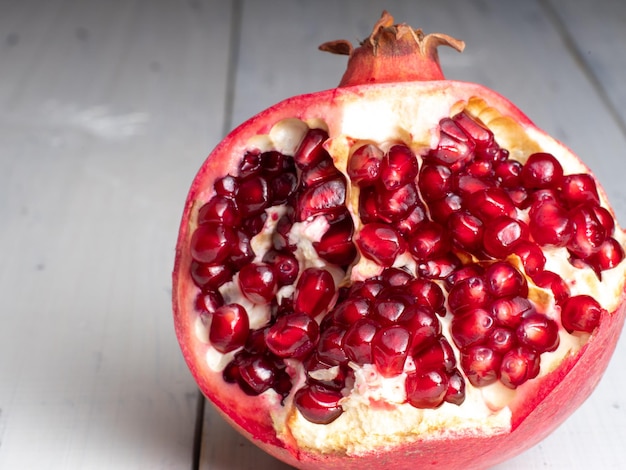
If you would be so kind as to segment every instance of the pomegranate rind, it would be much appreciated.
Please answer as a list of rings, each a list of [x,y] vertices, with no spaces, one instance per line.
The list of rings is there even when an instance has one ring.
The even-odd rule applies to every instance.
[[[437,124],[440,118],[453,115],[463,109],[481,120],[493,131],[501,145],[511,151],[511,156],[522,160],[535,151],[547,151],[567,160],[571,172],[590,173],[589,169],[567,148],[535,127],[529,119],[505,98],[479,85],[454,81],[432,81],[415,83],[364,85],[330,90],[290,98],[262,112],[236,128],[220,143],[201,166],[188,194],[178,236],[173,275],[173,303],[175,331],[185,360],[201,391],[230,424],[253,442],[275,457],[298,468],[329,469],[333,468],[360,469],[387,467],[396,469],[435,466],[439,468],[483,468],[499,463],[533,446],[560,425],[593,391],[607,366],[621,331],[626,313],[622,280],[613,305],[601,320],[600,325],[580,350],[566,357],[556,369],[523,385],[511,406],[512,417],[510,431],[483,436],[472,433],[435,432],[424,436],[414,436],[403,443],[354,455],[340,451],[323,454],[309,449],[301,449],[287,436],[277,437],[270,411],[280,405],[276,395],[265,394],[255,397],[245,395],[238,387],[224,383],[221,373],[208,367],[206,357],[209,346],[197,333],[198,314],[193,306],[198,291],[188,274],[191,258],[187,248],[196,225],[197,207],[210,199],[214,182],[236,167],[253,137],[269,133],[274,124],[284,119],[323,120],[332,139],[346,136],[354,141],[362,139],[384,141],[400,136],[417,151],[430,147],[438,139]],[[393,116],[390,125],[379,128],[375,136],[363,131],[363,119],[375,117],[383,122],[386,116]],[[607,206],[605,192],[599,187],[600,197]],[[335,159],[347,158],[347,150],[345,155],[333,154]],[[337,168],[345,168],[345,162],[336,161]]]

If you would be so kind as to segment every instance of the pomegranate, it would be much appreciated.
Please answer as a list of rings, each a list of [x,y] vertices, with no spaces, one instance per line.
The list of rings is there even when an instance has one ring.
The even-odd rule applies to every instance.
[[[602,189],[585,166],[571,151],[539,129],[508,100],[479,85],[445,80],[437,60],[436,46],[449,45],[462,51],[462,41],[395,24],[385,11],[368,39],[355,49],[345,40],[324,44],[321,49],[350,55],[347,71],[336,89],[290,98],[260,113],[231,132],[205,160],[190,189],[180,228],[173,278],[174,325],[185,358],[202,392],[234,427],[266,451],[293,466],[306,469],[423,468],[484,468],[512,457],[540,441],[572,413],[593,390],[608,363],[624,321],[625,239]]]

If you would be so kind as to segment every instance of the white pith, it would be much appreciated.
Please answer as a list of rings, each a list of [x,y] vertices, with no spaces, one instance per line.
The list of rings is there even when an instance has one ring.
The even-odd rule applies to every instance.
[[[261,399],[271,405],[271,415],[277,435],[287,442],[295,441],[298,447],[324,453],[337,452],[357,454],[422,438],[436,439],[460,433],[482,435],[498,434],[509,430],[511,421],[510,403],[525,386],[512,390],[498,383],[487,387],[475,388],[466,380],[466,400],[461,406],[446,403],[434,411],[418,409],[405,402],[404,374],[393,378],[382,378],[373,366],[355,367],[355,383],[341,403],[345,413],[328,425],[313,424],[302,417],[290,400],[294,392],[304,381],[304,370],[295,362],[292,367],[296,374],[292,393],[281,406],[280,397],[272,390],[266,391]],[[334,135],[328,146],[338,169],[345,172],[350,147],[354,148],[361,141],[374,142],[384,149],[393,143],[401,141],[409,145],[418,154],[436,144],[438,136],[435,131],[439,119],[450,114],[449,106],[437,102],[407,97],[390,107],[389,96],[382,96],[344,104],[340,135]],[[602,283],[591,269],[574,268],[568,261],[563,249],[546,249],[547,269],[560,274],[568,283],[572,295],[587,294],[594,296],[609,313],[617,307],[626,274],[626,261],[613,269],[603,272]],[[330,271],[337,286],[378,275],[383,268],[362,256],[348,273],[348,280],[340,268],[331,266],[319,258],[312,244],[322,236],[327,227],[323,218],[319,218],[293,225],[290,237],[297,247],[296,254],[301,270],[313,266],[322,266]],[[557,156],[567,174],[589,171],[558,144],[532,129],[526,131],[522,140],[511,140],[512,134],[519,138],[519,130],[498,134],[498,126],[489,126],[492,109],[472,109],[492,130],[499,144],[511,152],[511,157],[524,162],[527,156],[540,148]],[[255,136],[249,143],[250,149],[277,150],[292,155],[308,127],[322,127],[323,120],[304,122],[294,118],[278,122],[266,135]],[[560,344],[556,351],[542,354],[540,377],[554,369],[567,355],[577,353],[589,336],[561,331]],[[226,302],[239,302],[249,313],[251,328],[263,327],[270,319],[269,307],[252,304],[240,293],[236,277],[219,289]],[[223,355],[209,345],[206,323],[198,318],[195,331],[199,340],[207,344],[206,363],[214,371],[221,372],[237,351]],[[271,237],[276,221],[284,211],[284,207],[272,207],[263,231],[251,241],[258,262],[271,246]],[[531,298],[548,300],[542,309],[558,318],[558,311],[550,292],[535,286],[529,281]],[[404,267],[414,273],[416,264],[407,252],[398,258],[393,266]],[[348,204],[358,228],[358,194],[348,194]],[[444,333],[454,348],[454,343],[449,336],[449,316],[442,319]],[[293,294],[293,286],[285,286],[276,294],[279,298]],[[614,236],[623,246],[626,242],[623,233],[617,226]],[[412,369],[410,359],[405,366],[405,373]]]

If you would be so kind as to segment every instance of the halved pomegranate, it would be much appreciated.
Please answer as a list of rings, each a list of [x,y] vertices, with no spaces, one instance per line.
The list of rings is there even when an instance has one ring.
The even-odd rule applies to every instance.
[[[203,393],[233,426],[272,455],[298,468],[323,469],[484,468],[514,456],[543,439],[583,402],[597,384],[612,353],[624,321],[625,239],[601,188],[588,169],[570,150],[537,128],[510,101],[479,85],[444,80],[435,48],[443,43],[462,50],[463,43],[441,34],[426,35],[403,24],[397,26],[385,11],[368,39],[356,50],[344,40],[326,44],[321,48],[350,55],[348,69],[337,89],[291,98],[255,116],[230,133],[209,156],[193,182],[182,218],[175,260],[173,301],[176,332],[185,358]]]

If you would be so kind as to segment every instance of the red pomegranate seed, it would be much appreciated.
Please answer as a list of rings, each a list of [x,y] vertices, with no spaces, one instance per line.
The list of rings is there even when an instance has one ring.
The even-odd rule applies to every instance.
[[[214,222],[207,222],[197,227],[190,241],[190,249],[192,258],[199,262],[207,264],[217,264],[225,261],[229,254],[232,245],[235,241],[235,235],[231,229],[223,224]]]
[[[584,174],[573,174],[563,177],[561,193],[568,207],[573,208],[581,204],[586,204],[599,205],[600,201],[595,180],[590,174],[582,173]]]
[[[370,278],[364,281],[358,281],[350,288],[349,293],[349,297],[363,297],[369,301],[373,301],[382,291],[385,287],[385,286],[382,280],[377,278]]]
[[[528,239],[529,230],[527,225],[523,222],[517,219],[506,216],[500,216],[486,222],[484,230],[483,241],[484,250],[487,254],[495,258],[504,258],[513,252],[517,244],[524,240]]]
[[[441,324],[435,313],[431,308],[421,305],[413,304],[405,308],[398,320],[398,322],[407,328],[411,333],[410,355],[416,355],[423,351],[437,340],[442,331]]]
[[[371,313],[373,318],[380,323],[384,325],[388,325],[398,321],[407,306],[407,304],[403,296],[397,295],[387,295],[381,294],[373,303]]]
[[[495,175],[500,184],[501,187],[509,189],[516,188],[522,185],[521,177],[520,177],[523,166],[518,160],[509,159],[508,160],[500,162],[495,166]]]
[[[277,151],[273,150],[274,151],[267,151],[260,154],[260,164],[264,175],[267,176],[273,177],[286,172],[295,172],[295,165],[292,157],[288,157]]]
[[[301,274],[296,287],[296,292],[294,302],[294,311],[304,313],[313,318],[326,311],[332,306],[330,304],[336,292],[333,276],[327,270],[320,268],[307,268]]]
[[[445,255],[450,249],[450,241],[448,233],[443,226],[435,222],[426,222],[420,228],[408,241],[408,246],[409,250],[415,259],[419,261],[436,258]]]
[[[405,218],[400,220],[395,223],[396,228],[400,234],[405,237],[409,237],[417,231],[423,224],[428,219],[425,208],[422,202],[418,200],[414,207]]]
[[[336,306],[336,307],[332,312],[333,323],[346,326],[351,325],[358,320],[366,317],[370,314],[371,301],[363,297],[349,296],[348,298]]]
[[[299,263],[294,254],[288,251],[280,251],[270,250],[263,256],[263,262],[270,264],[273,268],[276,280],[277,287],[281,287],[286,285],[290,285],[294,283],[299,272]]]
[[[451,180],[452,172],[447,166],[430,164],[426,164],[421,167],[418,185],[422,197],[427,201],[432,201],[441,199],[451,192]]]
[[[238,362],[239,385],[246,394],[251,395],[258,395],[268,390],[274,385],[276,376],[276,369],[270,360],[264,356],[260,355],[246,355]]]
[[[404,286],[410,281],[415,278],[408,272],[403,269],[391,267],[392,268],[386,268],[381,275],[381,280],[385,283],[392,287]]]
[[[270,181],[271,192],[272,196],[271,205],[278,205],[287,203],[291,197],[295,194],[298,184],[297,176],[295,173],[287,172],[275,176]]]
[[[306,169],[313,166],[328,155],[327,151],[323,147],[324,142],[328,139],[328,135],[326,131],[322,129],[309,129],[306,133],[294,154],[294,160],[297,166],[301,169]]]
[[[464,402],[465,398],[465,381],[463,377],[458,369],[454,369],[448,376],[448,389],[445,397],[445,401],[456,405],[460,405]]]
[[[320,334],[320,338],[317,348],[317,356],[323,362],[332,366],[346,363],[349,360],[343,348],[343,340],[346,330],[343,326],[335,325],[331,325],[323,328]]]
[[[533,305],[526,297],[517,297],[496,299],[491,305],[491,311],[498,324],[508,328],[516,328],[521,322],[523,317],[528,316],[536,311]]]
[[[396,376],[403,372],[406,359],[408,355],[411,342],[411,337],[410,333],[405,327],[398,325],[392,325],[379,329],[372,341],[372,354],[373,362],[376,366],[380,374],[386,377],[391,377]]]
[[[349,326],[343,338],[343,348],[348,358],[355,363],[360,365],[373,363],[372,354],[372,342],[374,337],[380,326],[377,322],[370,318],[361,318]]]
[[[211,314],[218,308],[224,304],[224,300],[222,296],[219,291],[215,290],[204,290],[200,292],[196,298],[195,306],[198,311],[205,315]]]
[[[245,266],[240,270],[238,278],[238,284],[243,295],[252,302],[258,304],[267,304],[275,295],[277,288],[276,278],[272,267],[264,263],[260,264],[252,263]]]
[[[482,160],[475,160],[466,166],[464,172],[468,175],[487,180],[493,185],[495,184],[495,179],[494,164],[492,161]]]
[[[586,295],[579,295],[568,298],[564,303],[561,312],[561,322],[564,328],[569,332],[579,331],[590,333],[594,331],[599,325],[601,318],[606,312],[593,297]]]
[[[225,353],[229,352],[241,347],[245,344],[249,331],[249,322],[247,312],[241,305],[233,303],[221,306],[212,314],[209,335],[209,339],[213,347],[220,352]]]
[[[293,313],[280,316],[272,326],[268,330],[266,336],[266,341],[268,349],[278,357],[286,358],[290,357],[297,358],[302,358],[312,351],[317,345],[319,338],[319,328],[317,323],[309,316],[303,313]]]
[[[556,303],[560,306],[570,295],[570,291],[569,287],[563,278],[554,272],[544,270],[530,277],[536,285],[543,288],[551,290],[554,296]]]
[[[598,205],[593,205],[595,206],[591,206],[596,218],[597,218],[605,229],[607,234],[612,235],[615,227],[615,221],[611,212],[607,209],[603,207]]]
[[[432,220],[441,224],[445,225],[452,214],[463,209],[463,200],[457,193],[450,193],[444,197],[444,198],[429,202],[428,206]]]
[[[473,160],[474,154],[475,144],[461,128],[450,118],[445,118],[440,121],[439,127],[440,129],[440,139],[437,148],[429,152],[425,158],[450,167],[452,171],[457,171]]]
[[[462,197],[465,197],[477,191],[483,191],[492,186],[493,186],[493,182],[485,178],[482,178],[471,175],[464,172],[460,172],[453,175],[452,187],[454,191]]]
[[[445,287],[449,292],[453,286],[459,282],[471,277],[479,277],[484,275],[484,268],[480,265],[476,263],[471,263],[462,266],[445,279]]]
[[[299,220],[303,221],[315,216],[337,212],[344,207],[346,195],[346,184],[343,177],[327,180],[308,188],[299,195],[297,205],[297,213]]]
[[[528,190],[522,187],[506,189],[506,191],[515,206],[523,210],[528,208],[531,199]]]
[[[366,224],[380,221],[378,214],[377,199],[377,189],[373,186],[361,189],[359,193],[359,216],[362,223]]]
[[[308,384],[317,384],[331,390],[340,391],[346,386],[346,379],[352,375],[352,370],[346,366],[332,366],[320,360],[314,351],[302,362],[307,376],[306,380]]]
[[[424,373],[419,373],[415,372],[407,374],[405,385],[406,396],[408,403],[417,408],[424,409],[435,409],[442,405],[448,390],[448,377],[443,371],[431,371]]]
[[[482,191],[478,191],[467,196],[464,200],[465,204],[469,211],[484,222],[495,218],[499,216],[506,216],[512,218],[516,218],[517,212],[515,205],[508,194],[504,189],[497,187],[492,187]]]
[[[563,207],[554,202],[546,201],[536,201],[532,206],[529,212],[529,228],[530,234],[535,242],[542,246],[553,246],[562,247],[567,245],[571,239],[572,233],[568,214]]]
[[[367,144],[357,148],[348,159],[347,172],[352,183],[356,184],[362,187],[372,185],[378,179],[380,172],[381,162],[383,158],[383,151],[373,144]]]
[[[239,184],[238,179],[231,175],[226,175],[216,181],[214,186],[217,194],[221,196],[226,196],[231,198],[235,198],[237,194],[239,188]]]
[[[451,235],[452,241],[459,248],[470,252],[474,252],[482,247],[483,234],[484,228],[481,220],[466,211],[460,211],[451,214],[447,222],[448,231]]]
[[[254,259],[255,255],[251,245],[250,236],[242,230],[236,230],[235,232],[236,240],[231,248],[231,251],[228,259],[235,269],[240,269],[249,263]]]
[[[326,155],[322,160],[318,162],[313,166],[301,172],[300,183],[303,188],[309,188],[317,185],[332,179],[337,179],[345,181],[345,178],[341,172],[335,167],[334,162],[330,155]]]
[[[539,353],[549,351],[553,351],[559,346],[559,341],[558,326],[555,321],[540,314],[536,313],[531,315],[524,317],[516,330],[516,335],[519,343]]]
[[[474,346],[466,350],[462,351],[460,360],[462,368],[471,384],[477,387],[482,387],[494,383],[500,378],[501,356],[488,347],[480,346]]]
[[[474,118],[463,112],[457,114],[452,118],[457,125],[462,128],[475,144],[477,152],[478,151],[494,146],[494,137],[492,132]]]
[[[572,236],[566,247],[578,257],[585,259],[589,258],[595,253],[599,251],[600,247],[607,237],[606,230],[590,206],[581,206],[574,210],[570,215],[570,220]]]
[[[303,387],[296,392],[294,398],[294,403],[296,407],[305,419],[316,424],[329,424],[339,417],[344,412],[339,402],[344,396],[338,391],[327,388],[317,384],[310,384]]]
[[[497,298],[506,297],[512,297],[519,296],[526,297],[528,293],[528,289],[526,279],[519,270],[509,263],[505,261],[496,261],[487,268],[485,274],[485,278],[488,290],[490,294]]]
[[[504,327],[496,327],[489,336],[485,344],[487,346],[498,354],[503,354],[512,349],[517,344],[517,339],[513,331]]]
[[[483,308],[471,308],[466,310],[462,313],[453,317],[450,328],[452,338],[457,345],[461,349],[484,342],[490,335],[495,327],[495,322],[493,317],[489,311]]]
[[[217,222],[232,227],[238,226],[241,222],[241,218],[234,200],[229,197],[219,195],[215,195],[205,204],[199,209],[198,216],[198,225],[207,222]]]
[[[463,265],[461,261],[454,253],[449,253],[440,257],[420,262],[417,267],[417,273],[422,277],[429,279],[446,279]]]
[[[405,251],[405,243],[402,237],[393,228],[388,225],[380,223],[371,223],[363,226],[356,241],[359,248],[363,256],[376,262],[382,266],[388,267],[392,265],[397,257]]]
[[[414,183],[411,182],[392,190],[388,190],[383,188],[377,188],[376,193],[376,201],[377,215],[380,220],[390,223],[399,221],[407,217],[419,203],[417,189]]]
[[[616,267],[625,257],[624,249],[621,245],[615,238],[609,237],[601,245],[597,253],[594,254],[589,261],[592,265],[601,271]]]
[[[245,219],[263,212],[270,205],[270,189],[267,181],[263,176],[252,175],[252,176],[240,181],[236,202],[240,210],[242,219]]]
[[[388,190],[393,190],[405,185],[415,179],[418,174],[418,163],[415,155],[410,148],[402,144],[398,144],[392,146],[384,156],[381,163],[380,174],[380,179],[384,187]]]
[[[500,371],[500,379],[503,384],[509,388],[514,389],[529,380],[534,378],[539,374],[540,368],[540,356],[535,352],[523,347],[516,347],[503,355]]]
[[[415,370],[419,372],[427,372],[431,370],[436,370],[443,369],[447,371],[453,371],[456,364],[456,360],[453,349],[445,338],[442,335],[436,342],[424,350],[412,355],[415,365]]]
[[[514,246],[513,251],[520,259],[525,272],[527,275],[531,276],[543,270],[546,262],[546,258],[538,244],[527,240],[522,240]]]
[[[524,187],[533,189],[556,188],[560,186],[563,178],[563,168],[557,159],[552,155],[548,153],[540,153],[530,155],[523,167],[520,176],[522,180]]]
[[[239,165],[239,174],[241,178],[245,178],[254,175],[258,174],[261,170],[261,161],[260,154],[256,151],[251,151],[245,153]]]
[[[195,260],[191,262],[190,269],[190,274],[192,279],[197,286],[203,289],[216,289],[232,279],[233,273],[232,268],[225,264],[208,264],[200,263]]]
[[[451,288],[448,295],[448,305],[454,314],[469,308],[473,308],[484,307],[488,305],[491,299],[487,284],[482,276],[471,276],[455,283]]]
[[[268,350],[266,342],[266,335],[270,327],[265,327],[253,330],[250,330],[248,337],[244,346],[244,351],[245,351],[251,354],[265,354]]]
[[[415,278],[408,282],[405,287],[406,291],[415,297],[415,304],[430,307],[434,312],[439,313],[441,312],[445,314],[445,305],[444,307],[445,298],[441,287],[436,283],[430,280],[421,278]]]
[[[329,228],[324,234],[318,242],[314,242],[313,246],[320,257],[330,263],[341,266],[350,265],[356,256],[356,247],[352,240],[354,229],[354,224],[349,213],[347,212],[329,223]]]

